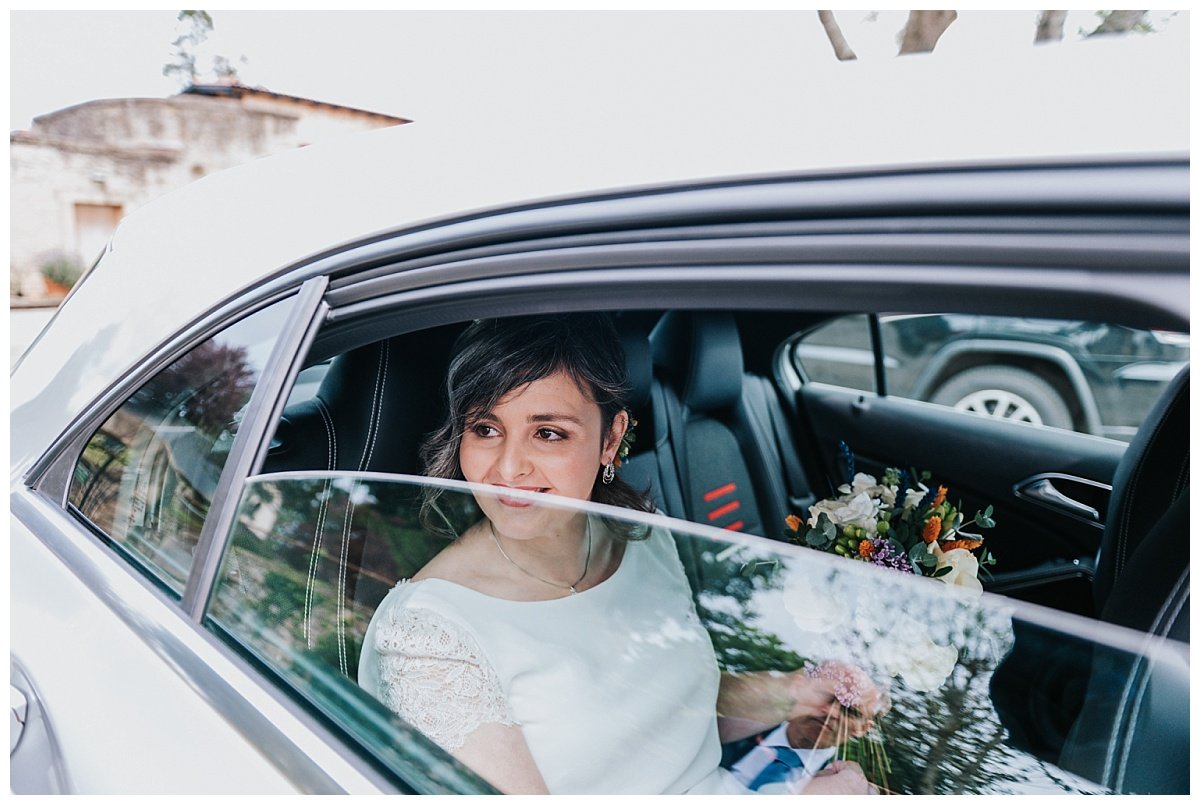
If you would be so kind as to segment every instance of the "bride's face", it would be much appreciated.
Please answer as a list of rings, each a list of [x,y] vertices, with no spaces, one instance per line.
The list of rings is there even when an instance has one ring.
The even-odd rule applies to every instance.
[[[491,410],[478,413],[468,421],[458,455],[465,480],[500,487],[588,500],[599,470],[614,458],[626,425],[624,413],[618,414],[609,432],[603,433],[600,407],[582,392],[570,375],[560,372],[511,391]],[[579,516],[499,494],[495,497],[478,495],[479,503],[499,533],[508,538],[527,539],[556,535]]]

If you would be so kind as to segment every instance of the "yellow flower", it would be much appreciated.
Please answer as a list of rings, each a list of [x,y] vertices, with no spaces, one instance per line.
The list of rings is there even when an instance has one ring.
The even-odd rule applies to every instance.
[[[869,559],[874,554],[875,549],[870,539],[862,539],[858,545],[858,554],[863,559]]]
[[[940,534],[942,523],[941,518],[934,514],[927,522],[923,531],[922,537],[925,544],[934,543]]]

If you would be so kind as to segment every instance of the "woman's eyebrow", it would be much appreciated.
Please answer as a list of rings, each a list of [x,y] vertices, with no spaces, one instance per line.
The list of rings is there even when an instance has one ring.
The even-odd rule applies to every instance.
[[[550,413],[534,414],[530,415],[528,419],[529,423],[556,422],[565,421],[580,425],[584,423],[579,417],[566,413],[548,412]]]

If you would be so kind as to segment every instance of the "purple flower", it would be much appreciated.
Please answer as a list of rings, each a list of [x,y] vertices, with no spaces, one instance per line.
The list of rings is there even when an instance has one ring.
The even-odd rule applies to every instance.
[[[873,552],[869,560],[873,564],[904,572],[913,573],[911,563],[903,552],[899,551],[891,540],[884,538],[877,538],[872,541]]]

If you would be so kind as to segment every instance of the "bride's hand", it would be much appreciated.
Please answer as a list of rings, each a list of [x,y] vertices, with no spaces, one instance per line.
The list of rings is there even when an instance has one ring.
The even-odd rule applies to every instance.
[[[859,764],[853,761],[834,760],[830,766],[811,777],[797,793],[822,795],[841,794],[858,795],[879,793],[878,789],[866,779]]]

